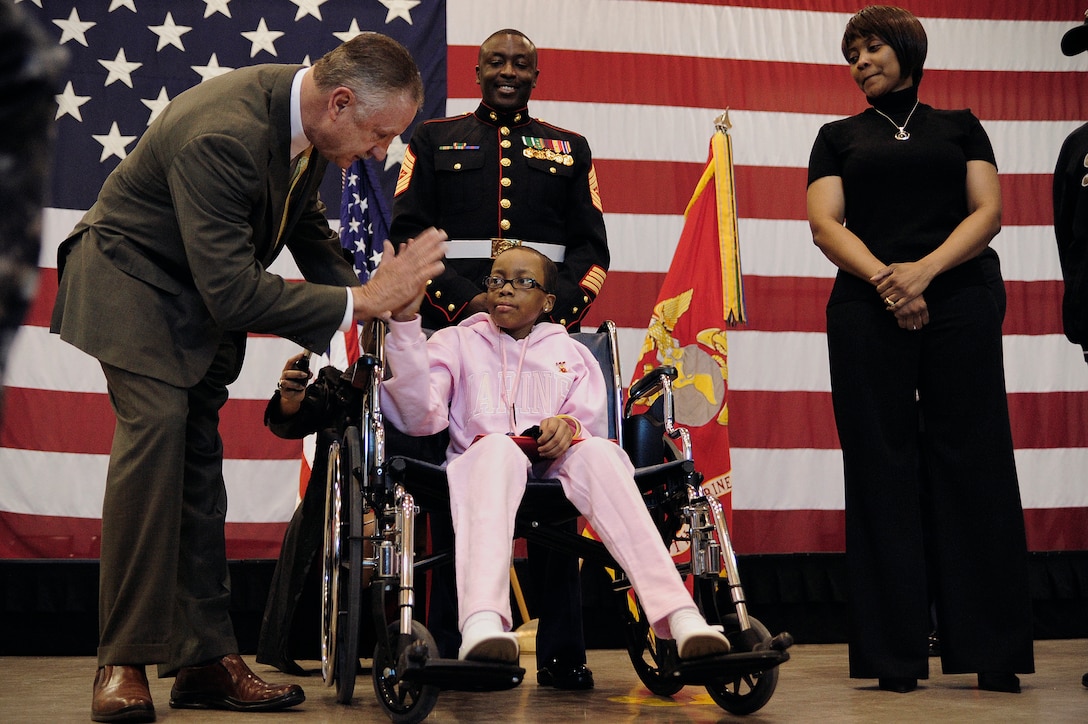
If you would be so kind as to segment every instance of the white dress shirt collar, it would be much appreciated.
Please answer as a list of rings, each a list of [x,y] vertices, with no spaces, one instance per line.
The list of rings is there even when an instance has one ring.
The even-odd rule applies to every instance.
[[[303,67],[295,74],[292,84],[290,104],[291,143],[290,150],[290,155],[292,159],[304,150],[311,144],[304,134],[301,116],[301,87],[303,77],[310,67]]]

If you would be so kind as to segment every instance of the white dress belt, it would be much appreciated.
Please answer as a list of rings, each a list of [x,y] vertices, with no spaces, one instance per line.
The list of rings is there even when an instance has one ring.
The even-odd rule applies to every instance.
[[[451,240],[447,242],[446,258],[455,259],[478,259],[493,258],[506,249],[518,246],[525,246],[538,251],[557,263],[563,262],[566,249],[565,245],[503,238],[495,238],[483,240]]]

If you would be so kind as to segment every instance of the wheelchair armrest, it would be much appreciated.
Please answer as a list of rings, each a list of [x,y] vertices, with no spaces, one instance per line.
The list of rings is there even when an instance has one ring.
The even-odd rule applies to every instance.
[[[697,487],[702,481],[703,475],[695,470],[694,462],[690,460],[677,460],[635,468],[634,478],[640,493],[646,494],[657,488],[670,488],[689,482]]]
[[[388,462],[389,469],[398,476],[402,477],[414,468],[417,471],[424,471],[431,477],[444,477],[444,468],[440,465],[434,464],[423,460],[411,458],[401,455],[391,456]]]
[[[661,389],[662,382],[662,378],[666,377],[671,380],[675,380],[677,376],[677,369],[673,366],[660,366],[652,370],[630,386],[628,396],[629,400],[635,400],[653,394]]]
[[[427,511],[440,510],[449,511],[448,485],[445,470],[442,466],[418,459],[398,455],[387,459],[386,466],[392,480],[404,486],[413,497],[422,510]]]

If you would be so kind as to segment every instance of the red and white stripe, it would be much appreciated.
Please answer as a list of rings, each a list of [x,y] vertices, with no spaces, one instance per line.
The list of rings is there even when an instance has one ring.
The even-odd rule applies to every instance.
[[[679,238],[683,212],[704,163],[715,116],[730,108],[741,249],[750,324],[729,333],[734,542],[741,553],[842,550],[842,470],[831,411],[823,310],[835,269],[811,244],[804,204],[807,158],[819,125],[866,107],[837,49],[845,21],[860,5],[852,0],[653,1],[649,0],[448,0],[449,115],[473,109],[480,98],[473,73],[478,45],[492,28],[520,28],[540,47],[540,78],[530,108],[534,115],[585,134],[593,149],[612,251],[610,274],[589,323],[611,317],[620,325],[625,364],[633,366],[663,276]],[[1065,58],[1058,47],[1062,34],[1084,17],[1080,0],[1022,1],[903,0],[923,21],[931,44],[920,98],[939,108],[971,108],[982,121],[995,147],[1004,195],[1004,229],[994,243],[1001,255],[1010,301],[1005,327],[1006,372],[1022,494],[1032,549],[1088,549],[1088,366],[1060,332],[1060,274],[1051,225],[1051,175],[1062,139],[1088,117],[1087,57]],[[47,211],[41,292],[9,361],[7,417],[0,431],[0,556],[84,557],[97,555],[96,532],[113,423],[98,363],[47,333],[55,288],[55,247],[81,214],[51,209]],[[253,336],[244,370],[223,413],[231,556],[273,557],[297,497],[300,443],[277,440],[261,424],[262,409],[294,344],[277,338]],[[272,267],[291,279],[299,276],[288,258]]]

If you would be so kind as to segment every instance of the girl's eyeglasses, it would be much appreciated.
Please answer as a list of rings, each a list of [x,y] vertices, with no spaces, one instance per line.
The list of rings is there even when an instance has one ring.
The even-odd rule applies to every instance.
[[[483,278],[483,284],[486,289],[490,291],[496,291],[500,289],[508,283],[515,289],[527,290],[537,288],[547,294],[547,289],[536,280],[529,277],[517,277],[513,279],[507,279],[500,276],[493,275]]]

